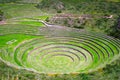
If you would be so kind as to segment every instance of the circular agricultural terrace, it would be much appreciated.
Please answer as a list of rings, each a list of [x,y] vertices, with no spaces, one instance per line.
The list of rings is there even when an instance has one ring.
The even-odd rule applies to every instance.
[[[67,34],[67,36],[65,32],[64,36],[60,35],[58,35],[60,32],[57,34],[54,32],[52,33],[55,33],[50,36],[45,30],[45,34],[44,38],[35,38],[28,40],[24,40],[17,45],[14,49],[10,56],[6,57],[8,58],[12,57],[13,61],[10,61],[9,65],[10,64],[17,66],[19,68],[30,70],[40,73],[55,73],[59,74],[78,73],[90,72],[95,71],[106,66],[106,64],[110,64],[113,61],[119,57],[120,51],[120,40],[114,38],[101,34],[97,33],[85,32],[76,32],[71,34]],[[0,57],[4,60],[5,59],[4,54]],[[70,31],[71,33],[70,29],[68,32]],[[57,35],[55,36],[52,35]]]
[[[103,66],[107,63],[111,62],[114,57],[120,53],[120,42],[117,41],[117,40],[104,36],[97,36],[81,34],[80,36],[76,38],[70,37],[47,37],[43,39],[37,38],[30,40],[20,44],[15,48],[14,53],[14,59],[18,66],[26,67],[27,68],[31,68],[39,72],[44,73],[62,73],[85,72],[95,70]]]

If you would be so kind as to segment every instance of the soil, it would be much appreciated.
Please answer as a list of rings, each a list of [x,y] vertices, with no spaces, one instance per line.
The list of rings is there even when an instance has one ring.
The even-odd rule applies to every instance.
[[[0,21],[0,25],[6,24],[6,22],[4,21]]]

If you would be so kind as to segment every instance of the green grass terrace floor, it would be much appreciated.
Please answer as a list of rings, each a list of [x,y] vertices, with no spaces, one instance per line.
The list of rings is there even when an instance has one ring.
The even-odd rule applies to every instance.
[[[72,33],[69,29],[64,35],[59,36],[56,35],[59,34],[57,30],[54,31],[52,35],[51,32],[44,35],[40,35],[45,32],[40,32],[40,30],[38,29],[46,29],[43,27],[44,28],[40,27],[39,28],[29,26],[30,27],[14,26],[15,27],[7,25],[9,26],[8,27],[0,27],[1,31],[4,31],[0,33],[1,34],[0,39],[0,51],[0,56],[1,60],[10,66],[15,68],[29,70],[27,71],[32,71],[37,73],[52,74],[60,74],[79,73],[87,73],[95,71],[102,68],[106,66],[106,64],[110,64],[119,57],[120,49],[120,40],[98,33],[82,31],[75,32],[77,31],[72,30]],[[58,29],[62,32],[63,31],[62,29]],[[66,34],[72,34],[70,35],[65,35]],[[51,37],[50,35],[51,33]],[[54,37],[53,35],[54,33]]]

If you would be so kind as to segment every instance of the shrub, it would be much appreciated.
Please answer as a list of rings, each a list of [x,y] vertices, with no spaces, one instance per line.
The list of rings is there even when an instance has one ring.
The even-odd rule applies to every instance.
[[[3,13],[0,9],[0,21],[4,20],[3,19]]]
[[[45,20],[47,22],[49,22],[50,21],[48,16]]]
[[[60,10],[58,10],[57,13],[62,13],[62,11]]]

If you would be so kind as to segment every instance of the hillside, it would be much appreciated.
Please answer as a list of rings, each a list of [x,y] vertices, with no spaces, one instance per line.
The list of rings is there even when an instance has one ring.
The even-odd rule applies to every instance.
[[[96,14],[106,14],[104,13],[109,14],[116,14],[120,13],[119,9],[120,5],[120,3],[109,1],[101,0],[97,1],[91,0],[59,0],[61,1],[57,0],[53,1],[55,0],[44,0],[40,2],[37,6],[37,7],[43,9],[41,8],[45,9],[47,8],[51,9],[62,10],[67,10],[71,11],[75,12],[74,11],[79,13],[83,13]]]
[[[69,26],[67,27],[83,28],[89,30],[100,32],[102,31],[103,32],[113,36],[118,37],[120,38],[120,33],[117,27],[119,16],[120,18],[120,13],[119,6],[120,8],[120,3],[114,0],[108,1],[110,0],[99,0],[95,1],[91,0],[59,0],[44,0],[35,6],[39,9],[41,9],[50,13],[58,13],[57,17],[56,15],[51,19],[51,18],[47,21],[50,21],[50,23],[62,25]],[[69,16],[63,17],[65,15],[69,15],[70,12],[70,15],[79,16],[77,17]],[[81,18],[78,18],[82,16],[85,16]],[[56,16],[57,18],[55,19]],[[61,16],[62,14],[63,16]]]

